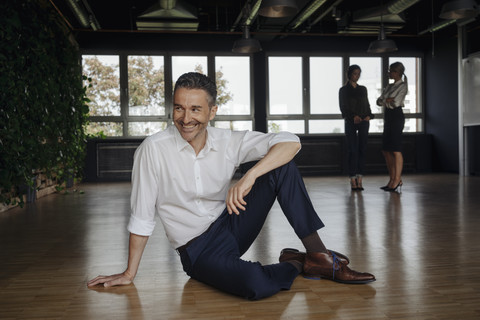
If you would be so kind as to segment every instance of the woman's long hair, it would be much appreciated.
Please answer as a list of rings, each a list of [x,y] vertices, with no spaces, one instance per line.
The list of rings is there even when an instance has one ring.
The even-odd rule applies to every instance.
[[[350,78],[352,74],[355,70],[359,70],[361,73],[361,69],[359,65],[353,64],[355,65],[350,65],[347,70],[347,80],[345,84],[349,84],[348,83],[350,80]]]

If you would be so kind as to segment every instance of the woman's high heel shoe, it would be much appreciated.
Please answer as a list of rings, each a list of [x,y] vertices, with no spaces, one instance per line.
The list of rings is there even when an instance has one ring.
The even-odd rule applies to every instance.
[[[356,191],[359,190],[357,185],[357,181],[356,178],[351,178],[350,181],[351,189],[352,191]]]
[[[397,189],[399,190],[398,192],[401,192],[401,189],[403,185],[403,183],[404,182],[400,181],[395,188],[388,188],[384,190],[386,191],[393,192],[397,192]]]
[[[357,176],[356,181],[357,179],[357,190],[362,191],[364,190],[362,183],[362,179],[361,176]]]
[[[392,180],[389,180],[389,182],[384,186],[383,186],[379,188],[385,191],[387,191],[387,189],[390,189],[389,184],[390,186],[390,182]]]

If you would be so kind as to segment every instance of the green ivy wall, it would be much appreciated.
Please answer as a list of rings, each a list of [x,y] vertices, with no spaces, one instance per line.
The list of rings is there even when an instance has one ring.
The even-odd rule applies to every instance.
[[[84,162],[86,143],[84,129],[87,120],[88,108],[83,84],[79,51],[67,29],[62,23],[49,1],[19,0],[7,0],[0,3],[0,20],[2,24],[0,31],[0,202],[9,202],[12,190],[19,192],[19,186],[31,183],[32,177],[38,170],[64,177],[67,172],[77,176],[81,173]]]

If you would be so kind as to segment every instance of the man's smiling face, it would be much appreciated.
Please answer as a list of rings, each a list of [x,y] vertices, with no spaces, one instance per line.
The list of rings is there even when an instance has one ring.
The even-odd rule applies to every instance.
[[[194,149],[198,153],[203,147],[206,141],[206,129],[208,125],[208,122],[214,118],[217,110],[217,106],[209,106],[207,98],[207,93],[201,89],[195,89],[179,88],[175,93],[174,97],[173,118],[174,123],[181,135]]]

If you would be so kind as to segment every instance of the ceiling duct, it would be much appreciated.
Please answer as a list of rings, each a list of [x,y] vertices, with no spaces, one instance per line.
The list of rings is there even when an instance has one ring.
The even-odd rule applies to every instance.
[[[392,1],[386,4],[387,10],[388,13],[393,14],[397,14],[401,13],[413,5],[420,1],[421,0],[395,0],[397,1]]]
[[[101,28],[99,23],[96,18],[87,1],[88,0],[68,0],[67,2],[78,21],[83,28],[91,27],[95,32]]]
[[[352,20],[353,23],[364,23],[381,22],[382,19],[387,25],[384,26],[385,32],[388,33],[388,24],[392,24],[396,26],[393,28],[398,29],[398,25],[404,25],[406,21],[404,20],[403,12],[410,7],[421,0],[395,0],[383,5],[378,7],[363,9],[353,13]],[[348,33],[348,26],[346,30],[344,33]],[[380,28],[380,25],[377,26]]]
[[[302,10],[294,19],[289,25],[288,28],[290,30],[295,30],[314,14],[317,10],[325,4],[326,0],[316,0],[314,1],[313,1],[302,9]]]
[[[398,20],[404,20],[400,17],[398,15],[402,13],[411,6],[415,4],[421,0],[395,0],[381,6],[367,9],[360,10],[354,13],[353,17],[354,21],[359,22],[365,22],[380,21],[380,17],[383,16],[383,21],[386,22],[385,17],[393,16],[389,19]]]
[[[136,18],[136,25],[138,30],[150,30],[173,31],[197,31],[199,23],[196,8],[184,1],[168,0],[158,0],[157,2]]]

